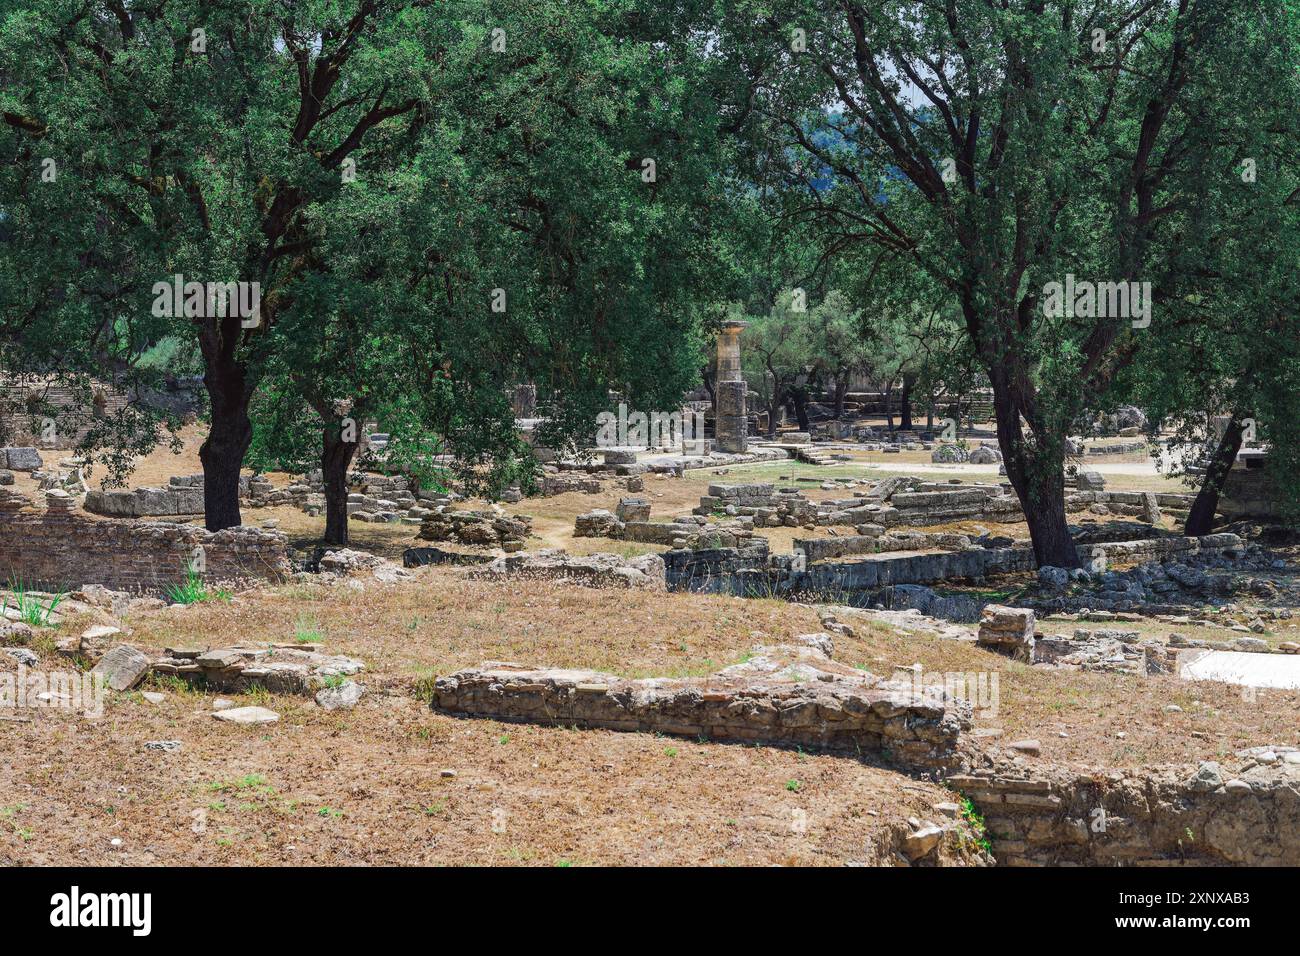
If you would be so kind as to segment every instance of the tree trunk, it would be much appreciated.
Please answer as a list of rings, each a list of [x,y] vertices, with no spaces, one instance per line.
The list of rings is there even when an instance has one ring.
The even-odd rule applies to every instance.
[[[913,427],[911,393],[917,379],[917,375],[910,373],[904,373],[902,377],[902,389],[900,399],[900,431],[911,431]]]
[[[793,400],[796,417],[800,431],[806,432],[810,431],[810,426],[807,409],[807,404],[808,394],[805,388],[797,388],[791,390],[791,396]]]
[[[338,428],[327,424],[323,431],[323,449],[321,461],[326,507],[326,525],[324,539],[326,544],[344,545],[349,544],[347,502],[348,495],[347,472],[358,448],[358,443],[343,441]]]
[[[1235,414],[1229,422],[1209,463],[1201,486],[1190,510],[1184,528],[1184,536],[1202,536],[1210,533],[1218,507],[1218,502],[1228,475],[1235,461],[1243,440],[1243,424]]]
[[[835,380],[834,389],[834,416],[837,421],[843,418],[844,411],[847,393],[849,385],[849,375],[846,373]]]
[[[233,363],[217,368],[209,367],[203,379],[210,399],[212,420],[209,432],[199,451],[204,474],[204,504],[206,529],[213,532],[240,525],[239,484],[242,464],[252,437],[252,428],[248,413],[249,394],[246,389],[243,370]]]
[[[891,378],[885,385],[884,397],[885,413],[887,430],[891,432],[894,430],[894,421],[892,407],[892,397],[893,381]]]
[[[1069,532],[1064,499],[1064,444],[1062,436],[1047,436],[1035,433],[1033,445],[1026,442],[1021,429],[1021,416],[1004,376],[993,376],[993,395],[998,438],[1009,480],[1018,497],[1028,525],[1036,561],[1039,567],[1050,566],[1069,568],[1081,567],[1081,562]]]

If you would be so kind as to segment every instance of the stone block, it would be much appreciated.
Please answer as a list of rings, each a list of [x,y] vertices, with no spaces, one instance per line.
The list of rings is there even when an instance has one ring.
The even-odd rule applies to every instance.
[[[150,668],[151,662],[147,655],[135,648],[128,645],[120,645],[108,651],[93,668],[91,674],[102,677],[106,686],[115,691],[125,691],[135,686]]]
[[[620,499],[616,511],[617,518],[622,522],[635,521],[650,521],[651,505],[647,499],[638,497],[626,497]]]
[[[7,447],[0,450],[0,465],[14,471],[34,471],[43,468],[43,461],[37,449],[33,447]]]
[[[1035,615],[1033,610],[996,605],[987,605],[982,612],[977,640],[979,645],[1010,654],[1018,659],[1030,662],[1034,661],[1034,643]]]

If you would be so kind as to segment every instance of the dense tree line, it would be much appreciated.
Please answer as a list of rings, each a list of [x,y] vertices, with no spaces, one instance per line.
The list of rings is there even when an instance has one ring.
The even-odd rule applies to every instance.
[[[240,468],[321,466],[327,478],[327,541],[346,541],[346,473],[355,461],[358,423],[373,418],[394,434],[393,459],[431,481],[449,467],[467,487],[491,495],[536,469],[514,429],[506,387],[536,381],[547,421],[541,440],[558,448],[582,441],[612,388],[644,407],[672,407],[697,381],[713,324],[735,314],[750,319],[749,353],[769,410],[789,400],[802,421],[810,382],[827,387],[841,404],[850,373],[863,368],[926,400],[978,372],[991,386],[1000,446],[1041,564],[1077,565],[1064,513],[1065,437],[1082,417],[1132,399],[1212,462],[1190,528],[1208,529],[1225,470],[1247,429],[1273,444],[1276,485],[1299,505],[1296,291],[1300,11],[1287,0],[1043,0],[859,3],[852,0],[517,0],[250,0],[0,1],[0,369],[148,390],[169,372],[203,376],[208,434],[202,450],[208,528],[237,525]],[[166,437],[177,421],[141,402],[93,429],[86,446],[119,466]],[[175,277],[258,292],[251,314],[157,292]]]

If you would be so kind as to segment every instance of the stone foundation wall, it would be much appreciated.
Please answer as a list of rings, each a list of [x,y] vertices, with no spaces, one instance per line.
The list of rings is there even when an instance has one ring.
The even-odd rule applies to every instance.
[[[1087,775],[1051,767],[1026,779],[986,775],[951,776],[945,783],[969,797],[984,818],[998,863],[1013,865],[1171,865],[1183,862],[1194,865],[1300,865],[1300,765],[1276,761],[1272,764],[1256,764],[1233,775],[1214,765],[1103,772]]]
[[[770,556],[756,549],[676,550],[665,552],[669,589],[765,596],[808,593],[840,597],[890,586],[927,584],[949,580],[972,580],[1000,574],[1035,571],[1037,564],[1029,546],[989,549],[971,546],[963,536],[914,534],[907,536],[858,535],[854,538],[795,540],[796,554]],[[1080,558],[1095,572],[1105,571],[1110,565],[1184,559],[1199,554],[1230,554],[1244,547],[1241,537],[1224,533],[1195,538],[1170,537],[1079,545]],[[950,545],[961,547],[955,550],[874,557],[880,549],[936,548]],[[857,560],[817,560],[822,554],[851,555],[860,549],[864,556]]]
[[[491,662],[437,679],[432,706],[449,712],[504,720],[660,733],[724,741],[814,746],[856,752],[873,751],[909,766],[931,768],[951,765],[960,733],[970,727],[970,705],[966,702],[920,694],[832,661],[824,652],[782,647],[756,649],[751,659],[706,678],[629,680],[596,671],[529,668],[518,664]]]
[[[211,533],[195,525],[129,520],[106,521],[89,518],[75,511],[75,499],[50,493],[48,511],[34,510],[25,496],[0,490],[0,580],[21,580],[25,587],[70,589],[94,583],[118,590],[157,592],[182,581],[197,549],[202,548],[205,582],[236,584],[284,578],[291,570],[285,537],[278,532],[242,527]]]
[[[982,490],[978,491],[928,491],[899,493],[892,496],[887,504],[869,503],[828,513],[824,507],[818,518],[817,524],[852,524],[870,522],[892,527],[903,525],[920,526],[966,520],[978,520],[1010,523],[1024,520],[1023,511],[1015,495]],[[1128,516],[1141,516],[1144,512],[1143,494],[1135,492],[1078,491],[1065,495],[1066,513],[1086,512],[1103,505],[1106,513]],[[1175,511],[1184,511],[1190,508],[1194,496],[1160,492],[1154,497],[1160,506]]]
[[[662,555],[666,568],[666,583],[669,590],[708,593],[747,593],[747,582],[760,587],[767,578],[770,553],[766,538],[755,538],[752,545],[746,548],[681,549],[666,552]]]
[[[74,448],[98,418],[115,416],[128,404],[128,396],[105,386],[96,390],[103,400],[99,407],[86,403],[84,394],[69,387],[33,382],[30,384],[0,385],[0,440],[20,444],[38,444],[45,450],[68,450]],[[44,420],[52,412],[58,417],[52,440],[46,440]],[[29,399],[35,399],[35,404],[29,405]]]

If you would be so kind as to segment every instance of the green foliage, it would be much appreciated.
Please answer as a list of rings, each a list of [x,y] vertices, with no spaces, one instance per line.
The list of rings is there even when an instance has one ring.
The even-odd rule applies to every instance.
[[[178,584],[168,585],[163,592],[171,603],[186,605],[214,601],[229,602],[232,598],[231,593],[224,589],[209,589],[203,579],[202,573],[192,567],[187,567],[183,581]]]
[[[8,589],[13,596],[15,609],[20,616],[21,621],[33,627],[50,627],[52,617],[66,596],[66,592],[58,591],[52,594],[47,602],[43,602],[22,582],[21,578],[10,580]],[[9,606],[7,600],[0,600],[0,611]]]
[[[983,816],[969,798],[963,795],[960,804],[962,817],[967,823],[974,835],[976,845],[986,853],[992,853],[992,847],[987,835],[987,827]]]

